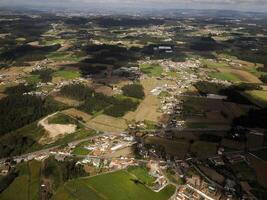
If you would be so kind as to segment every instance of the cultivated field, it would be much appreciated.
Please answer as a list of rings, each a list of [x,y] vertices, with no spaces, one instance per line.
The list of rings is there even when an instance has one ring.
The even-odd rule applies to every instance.
[[[77,180],[70,181],[59,189],[53,199],[56,200],[66,199],[73,200],[85,200],[89,199],[100,200],[104,199],[117,200],[126,200],[124,199],[133,200],[147,199],[160,200],[164,200],[169,199],[174,192],[174,187],[169,185],[159,192],[158,193],[154,192],[142,184],[138,184],[133,181],[134,177],[126,171],[124,170],[106,174],[93,177],[76,179]]]
[[[178,157],[181,159],[183,159],[187,153],[189,149],[190,145],[189,142],[188,142],[185,140],[179,139],[181,140],[171,140],[163,138],[157,137],[146,137],[145,139],[145,143],[150,144],[157,144],[162,146],[165,147],[166,152],[170,154]]]
[[[127,125],[125,120],[120,118],[117,118],[105,115],[100,115],[94,118],[89,121],[85,122],[92,128],[100,131],[107,132],[122,132],[126,130],[127,129]]]
[[[145,97],[145,98],[140,104],[137,109],[133,112],[128,112],[123,118],[129,121],[135,120],[136,121],[142,121],[146,120],[154,122],[159,122],[163,114],[162,113],[158,111],[160,106],[160,100],[155,96],[149,95]]]

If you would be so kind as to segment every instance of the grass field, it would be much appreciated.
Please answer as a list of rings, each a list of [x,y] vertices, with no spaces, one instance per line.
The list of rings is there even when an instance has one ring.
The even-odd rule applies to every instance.
[[[80,77],[80,73],[79,71],[69,70],[60,70],[53,73],[54,78],[55,77],[61,77],[68,80],[75,79]]]
[[[150,76],[160,76],[162,74],[163,70],[161,66],[157,64],[144,64],[140,65],[140,68],[142,72]]]
[[[27,83],[31,84],[35,84],[41,81],[41,78],[40,80],[39,75],[33,75],[23,78],[25,79]]]
[[[57,52],[50,53],[47,57],[52,60],[55,61],[62,61],[67,62],[65,61],[72,62],[79,62],[81,59],[81,57],[77,55],[66,52],[61,51],[57,51]]]
[[[57,113],[57,114],[49,118],[48,119],[48,123],[51,124],[76,124],[77,122],[78,121],[66,115],[61,113]]]
[[[59,189],[53,199],[56,200],[67,199],[72,200],[76,199],[83,200],[91,199],[98,200],[106,199],[115,200],[126,200],[124,199],[132,200],[147,199],[160,200],[164,200],[169,199],[174,192],[174,186],[169,185],[161,191],[157,193],[144,186],[143,184],[134,182],[134,177],[130,175],[127,171],[123,170],[107,174],[97,176],[89,178],[83,178],[70,181]]]
[[[234,82],[238,82],[242,80],[237,76],[236,75],[229,72],[223,72],[225,73],[217,72],[213,72],[209,74],[212,78],[215,78],[221,80],[225,80]]]
[[[250,101],[251,101],[257,105],[261,107],[267,107],[267,91],[255,90],[250,90],[252,91],[247,91],[241,94],[244,94],[244,96],[248,97]]]
[[[31,162],[21,164],[24,166],[20,166],[19,171],[19,176],[13,181],[9,187],[0,194],[0,199],[7,200],[11,199],[22,200],[28,199],[29,200],[35,200],[40,199],[40,186],[41,182],[40,179],[40,175],[41,163],[36,161],[29,161]]]
[[[217,145],[217,143],[206,142],[202,141],[197,141],[193,143],[190,148],[190,152],[195,154],[196,156],[205,157],[216,155]]]
[[[258,77],[251,73],[247,71],[243,70],[234,69],[228,68],[219,68],[218,67],[217,72],[211,72],[209,75],[214,78],[220,79],[221,80],[225,80],[233,82],[240,82],[257,83],[261,83],[261,82],[258,78]]]
[[[153,183],[156,179],[153,177],[149,175],[148,170],[147,168],[143,167],[131,167],[127,169],[130,174],[132,174],[138,178],[141,182],[146,184],[147,185],[152,185]]]

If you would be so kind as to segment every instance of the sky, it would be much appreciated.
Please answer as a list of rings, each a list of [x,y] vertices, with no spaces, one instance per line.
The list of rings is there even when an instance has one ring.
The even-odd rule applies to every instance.
[[[184,9],[218,9],[233,10],[252,11],[267,12],[267,0],[0,0],[0,6],[26,6],[29,8],[37,6],[42,7],[59,7],[72,9],[73,8],[77,9],[78,8],[87,9],[99,8],[99,9],[103,8],[112,10],[124,8],[127,9],[142,9],[140,8],[149,9],[167,9],[171,8]]]

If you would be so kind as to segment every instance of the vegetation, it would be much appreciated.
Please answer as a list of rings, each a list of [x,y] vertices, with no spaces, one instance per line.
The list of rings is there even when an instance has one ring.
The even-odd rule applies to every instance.
[[[105,114],[116,117],[120,117],[124,115],[126,112],[130,111],[134,111],[137,107],[139,103],[138,101],[135,101],[130,98],[110,97],[100,93],[96,93],[87,87],[83,85],[70,85],[62,88],[61,93],[62,95],[79,100],[83,100],[84,102],[79,108],[84,111],[88,113],[93,115],[97,113],[102,112]]]
[[[163,72],[163,70],[161,66],[156,64],[142,64],[144,65],[140,65],[141,71],[144,73],[149,75],[150,76],[160,76]]]
[[[79,71],[62,70],[61,70],[54,72],[53,75],[55,77],[61,77],[68,80],[75,79],[80,77],[80,75]]]
[[[53,71],[52,69],[44,69],[40,70],[37,70],[32,72],[33,75],[38,75],[38,77],[41,81],[41,82],[45,83],[50,82],[52,81],[52,77]]]
[[[49,98],[43,100],[42,98],[36,96],[24,95],[12,95],[7,97],[0,100],[0,114],[1,112],[0,119],[1,122],[0,127],[0,135],[2,135],[13,130],[23,127],[25,125],[29,124],[42,117],[48,114],[64,108],[63,104],[60,104]],[[20,89],[10,89],[9,92],[14,90],[20,93],[23,91]]]
[[[123,87],[122,88],[123,94],[126,96],[142,99],[143,99],[145,95],[144,93],[144,89],[142,85],[138,84],[132,84],[130,85],[126,85]]]
[[[155,180],[155,178],[149,175],[149,172],[147,168],[143,167],[131,167],[126,170],[131,174],[132,174],[137,177],[138,180],[142,183],[146,185],[147,185],[151,186]]]

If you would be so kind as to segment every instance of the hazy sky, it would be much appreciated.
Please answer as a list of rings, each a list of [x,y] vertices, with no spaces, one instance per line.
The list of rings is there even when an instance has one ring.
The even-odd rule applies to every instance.
[[[30,6],[42,6],[46,7],[49,6],[69,8],[93,8],[108,8],[112,9],[117,8],[122,8],[122,7],[135,9],[136,8],[169,8],[175,8],[210,9],[221,9],[244,10],[267,12],[267,0],[0,0],[0,6],[19,6],[23,5]]]

